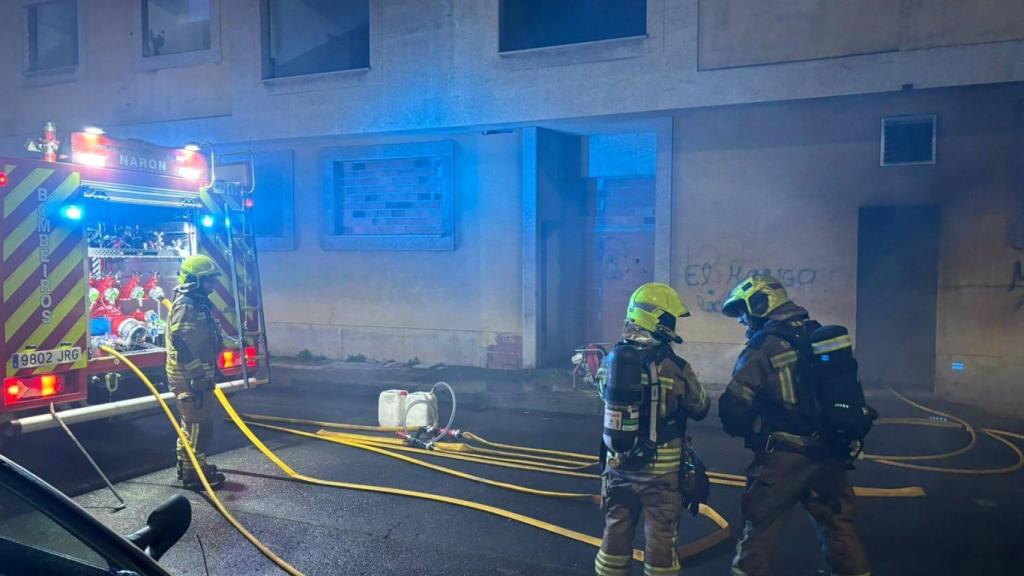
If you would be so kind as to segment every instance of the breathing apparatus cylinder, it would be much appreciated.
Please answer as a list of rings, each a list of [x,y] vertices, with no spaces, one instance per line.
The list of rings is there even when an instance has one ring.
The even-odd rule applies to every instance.
[[[858,373],[858,364],[853,354],[852,341],[845,326],[827,325],[816,329],[811,336],[812,361],[809,376],[816,387],[815,394],[820,405],[823,428],[822,433],[828,438],[843,444],[855,443],[860,444],[868,433],[878,415],[876,411],[867,405]]]
[[[607,448],[617,455],[625,455],[634,451],[641,439],[640,435],[645,396],[642,376],[646,368],[644,349],[633,344],[623,342],[616,345],[604,360],[605,377],[602,389],[602,396],[604,403],[603,441]]]

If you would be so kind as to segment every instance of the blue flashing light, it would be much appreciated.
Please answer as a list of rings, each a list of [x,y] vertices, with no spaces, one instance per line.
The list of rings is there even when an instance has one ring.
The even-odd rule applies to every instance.
[[[231,224],[231,221],[229,217],[226,217],[224,222],[226,228],[230,228]]]
[[[830,362],[830,355],[827,354],[823,354],[819,356],[820,361],[823,362]]]
[[[79,221],[83,218],[84,214],[82,207],[74,204],[64,205],[60,210],[60,216],[66,220],[75,221]]]
[[[951,365],[952,370],[955,371],[961,372],[965,370],[965,364],[962,362],[953,362]]]
[[[214,226],[215,222],[214,218],[210,215],[204,215],[201,219],[201,225],[205,228],[211,228]]]

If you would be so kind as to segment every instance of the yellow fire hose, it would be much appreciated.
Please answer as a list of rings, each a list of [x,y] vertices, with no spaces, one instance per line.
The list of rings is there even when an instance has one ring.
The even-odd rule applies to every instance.
[[[598,547],[602,539],[508,510],[476,502],[430,493],[380,486],[358,484],[326,480],[300,474],[293,469],[264,444],[241,419],[223,392],[215,387],[213,392],[231,420],[255,447],[289,477],[309,484],[423,499],[472,509],[505,518],[583,543]],[[304,576],[298,570],[271,550],[243,526],[223,504],[210,485],[184,432],[158,390],[141,370],[125,356],[113,348],[102,346],[104,350],[129,367],[142,381],[157,400],[182,443],[212,505],[225,519],[263,555],[285,572],[293,576]],[[684,559],[714,546],[729,538],[729,524],[718,512],[702,503],[700,513],[713,521],[720,528],[716,532],[679,547],[679,557]],[[634,549],[633,555],[638,561],[643,561],[643,551]]]
[[[582,462],[560,458],[535,455],[524,453],[516,453],[510,451],[476,447],[468,444],[448,443],[452,445],[439,446],[439,450],[458,451],[487,456],[520,458],[541,463],[549,463],[553,465],[558,465],[577,470],[593,467],[597,465],[598,461],[590,462]]]
[[[472,452],[478,454],[513,457],[519,459],[525,459],[564,465],[565,469],[580,470],[592,467],[598,463],[595,456],[491,443],[469,432],[464,432],[462,436],[488,446],[507,447],[518,452],[475,447],[465,444],[450,442],[438,442],[434,444],[436,449],[446,451]],[[334,429],[374,432],[399,432],[404,430],[400,427],[386,427],[333,422],[241,413],[241,418],[248,423],[261,422],[275,422]],[[395,444],[406,444],[402,439],[380,436],[361,435],[352,435],[356,441],[365,441],[371,438],[382,443]],[[560,458],[534,455],[534,454],[560,455]],[[557,468],[562,466],[552,466]]]
[[[419,453],[426,456],[480,463],[501,467],[533,471],[545,473],[584,478],[596,478],[596,474],[564,469],[553,466],[539,466],[531,462],[512,459],[500,459],[495,457],[481,456],[472,456],[455,452],[450,452],[434,450],[427,450],[410,446],[398,446],[386,445],[388,449],[407,452]],[[253,421],[252,425],[260,425]],[[326,435],[331,433],[323,430]]]
[[[924,418],[908,418],[881,418],[875,421],[875,425],[907,425],[942,428],[953,428],[960,429],[964,427],[960,424],[942,419]]]
[[[192,465],[195,469],[208,498],[214,507],[232,526],[262,554],[287,573],[293,576],[303,576],[302,573],[278,556],[243,526],[223,504],[210,485],[206,476],[187,437],[160,393],[144,373],[132,362],[118,351],[108,346],[101,346],[102,350],[109,353],[130,368],[143,382],[152,394],[158,401],[163,411],[172,425],[187,454]],[[221,391],[216,389],[217,397],[226,399]]]
[[[254,426],[304,437],[317,439],[370,451],[466,479],[518,492],[549,497],[577,499],[599,503],[600,496],[596,494],[584,494],[543,491],[512,484],[500,482],[464,473],[460,471],[431,464],[412,458],[393,453],[388,449],[375,447],[342,437],[333,437],[331,433],[314,433],[266,424],[253,423]],[[719,513],[709,506],[701,504],[698,512],[716,524],[718,530],[695,541],[677,547],[677,556],[682,559],[695,555],[716,545],[729,538],[729,524]],[[643,561],[643,551],[634,550],[634,558]],[[430,450],[410,449],[427,454],[431,454]],[[599,538],[594,538],[594,544],[599,547],[601,543]]]
[[[471,446],[467,444],[452,442],[437,442],[432,444],[433,449],[442,452],[456,452],[476,455],[485,458],[493,457],[497,459],[527,464],[531,464],[565,470],[580,470],[594,466],[597,462],[591,463],[581,462],[570,460],[497,450],[485,449]],[[324,434],[337,438],[348,439],[356,442],[404,446],[408,444],[401,438],[376,436],[323,430]],[[241,414],[243,421],[253,423],[260,420]]]
[[[266,424],[251,424],[257,427],[338,444],[364,450],[391,457],[405,462],[448,474],[468,480],[523,493],[547,497],[584,500],[594,501],[596,495],[590,494],[558,492],[535,489],[485,478],[427,462],[403,455],[369,443],[363,443],[329,433],[325,434],[314,433]]]
[[[316,485],[412,497],[461,506],[496,515],[594,546],[600,546],[600,539],[537,519],[499,508],[475,502],[434,494],[380,486],[364,485],[320,479],[299,474],[265,446],[240,417],[221,390],[215,388],[214,393],[232,421],[256,448],[291,478]],[[957,450],[939,454],[906,456],[866,455],[868,459],[884,464],[914,469],[959,474],[1003,474],[1024,468],[1024,452],[1007,438],[1024,440],[1024,435],[1002,430],[983,428],[985,434],[1004,444],[1019,458],[1016,464],[1000,468],[980,469],[946,468],[913,464],[906,461],[945,459],[965,453],[976,445],[977,434],[969,423],[949,414],[923,406],[893,390],[894,394],[912,406],[951,421],[909,418],[886,419],[879,423],[946,427],[963,427],[970,436],[969,444]],[[470,456],[453,453],[466,449],[449,447],[441,452],[420,451],[427,454],[568,475],[595,476],[556,468],[568,462],[578,465],[597,459],[590,455],[495,443],[467,432],[465,438],[495,449]],[[333,442],[373,452],[470,480],[530,494],[571,499],[593,499],[594,495],[544,491],[479,477],[398,454],[393,450],[409,450],[408,447],[385,442],[387,438],[363,437],[359,438],[322,431],[318,434],[272,426],[260,425],[267,428]],[[141,370],[125,356],[112,348],[101,347],[127,366],[140,378],[157,400],[182,443],[212,505],[233,527],[266,557],[288,574],[302,576],[300,572],[272,551],[242,525],[222,503],[210,485],[185,434],[157,389]],[[714,509],[702,504],[699,512],[716,523],[720,530],[678,548],[679,558],[686,558],[728,539],[728,523]],[[393,432],[397,430],[380,427],[317,422],[273,417],[261,417],[293,423],[362,431]],[[856,488],[858,495],[912,496],[924,495],[918,486],[894,489]],[[743,476],[720,473],[708,473],[716,483],[735,485],[744,481]],[[563,458],[527,458],[523,452]],[[643,552],[634,549],[634,558],[642,560]]]
[[[881,464],[915,470],[964,475],[993,475],[1011,473],[1024,468],[1024,452],[1007,438],[1024,439],[1022,435],[1007,431],[988,428],[981,428],[983,433],[1008,447],[1017,456],[1017,463],[999,468],[955,468],[915,464],[910,461],[937,460],[951,458],[966,453],[977,445],[977,435],[973,427],[966,421],[950,414],[928,407],[914,401],[890,387],[889,390],[902,401],[918,409],[940,417],[951,422],[904,418],[883,419],[878,422],[884,424],[911,424],[918,425],[962,428],[967,431],[970,439],[967,445],[956,450],[938,454],[905,456],[864,454],[865,458]]]
[[[536,462],[509,457],[505,458],[475,454],[453,448],[441,448],[435,443],[435,451],[406,445],[403,440],[400,445],[392,443],[390,439],[383,439],[369,436],[349,435],[348,439],[357,442],[381,446],[391,450],[420,453],[424,455],[472,462],[483,463],[501,467],[506,467],[555,474],[585,478],[597,478],[597,474],[580,472],[578,468],[562,466],[553,464],[540,464]],[[336,437],[339,433],[322,429],[317,434]],[[258,422],[242,419],[247,423],[256,426],[261,426]],[[379,440],[388,440],[380,443]]]
[[[296,424],[344,430],[351,430],[394,433],[403,431],[403,427],[387,427],[330,422],[264,415],[254,415],[246,413],[239,413],[240,417],[245,421],[275,422],[277,423]]]
[[[471,432],[463,432],[463,435],[466,439],[471,440],[492,448],[503,449],[510,449],[518,451],[564,457],[569,458],[596,462],[598,458],[592,455],[543,449],[492,442],[485,439]]]
[[[913,401],[890,387],[891,392],[906,403],[921,410],[947,419],[963,427],[967,432],[970,438],[968,444],[956,450],[943,453],[933,454],[901,456],[897,455],[890,455],[862,454],[864,459],[879,461],[886,464],[897,462],[934,460],[951,458],[965,453],[974,448],[977,442],[977,435],[973,427],[967,422],[950,414],[927,407]]]
[[[601,539],[534,518],[496,507],[471,501],[435,494],[385,487],[354,484],[320,479],[303,475],[296,472],[268,448],[263,443],[240,417],[220,390],[214,390],[229,417],[256,448],[290,477],[313,484],[412,497],[446,503],[473,509],[506,518],[584,543],[597,547],[601,546]],[[686,552],[684,558],[700,552],[716,545],[729,537],[729,523],[713,509],[705,505],[701,505],[700,512],[711,520],[719,527],[718,531],[678,548]],[[643,561],[643,551],[634,549],[633,558]]]
[[[473,457],[428,450],[406,446],[400,447],[394,444],[394,439],[376,436],[353,434],[347,434],[344,436],[356,442],[369,443],[381,441],[386,442],[388,449],[419,453],[426,456],[448,458],[553,474],[595,479],[601,478],[598,474],[554,469],[550,467],[524,466],[507,464],[510,460],[493,461],[484,461],[482,456]],[[925,491],[918,486],[891,488],[861,487],[856,485],[854,492],[857,496],[870,497],[902,498],[925,497]],[[576,459],[597,458],[586,454],[548,450],[516,445],[495,443],[468,432],[462,432],[463,437],[488,446],[500,446],[507,450],[514,451],[522,450],[549,454],[553,453]],[[351,429],[349,424],[246,414],[244,420],[258,426],[259,421],[272,422],[287,422],[300,425],[317,426],[339,429]],[[708,476],[713,484],[742,488],[746,487],[746,477],[741,475],[709,471]],[[318,433],[329,436],[337,433],[322,431]]]
[[[862,487],[856,486],[853,491],[857,496],[868,497],[882,497],[897,498],[920,497],[926,496],[924,490],[918,486],[891,488]],[[714,484],[740,488],[746,488],[746,478],[742,475],[714,472],[708,472],[708,476]],[[600,479],[600,475],[592,473],[581,473],[540,467],[516,466],[519,468],[553,474],[572,476],[594,479]],[[410,447],[402,447],[408,451],[416,452],[429,456],[446,456],[442,453]],[[490,461],[479,460],[482,457],[468,457],[459,459],[499,466],[503,464]],[[372,443],[374,437],[360,437],[354,438],[349,437],[358,443],[364,438]],[[330,437],[337,433],[321,430],[318,434]],[[388,445],[388,449],[397,449],[399,448]]]
[[[498,466],[508,463],[520,462],[513,459],[502,459],[494,457],[466,454],[468,455],[447,453],[443,450],[429,450],[408,446],[397,447],[389,445],[380,445],[390,450],[400,449],[405,451],[418,453],[425,456],[433,456],[454,458],[460,460]],[[570,469],[568,470],[551,465],[538,465],[528,461],[525,465],[513,466],[516,468],[545,473],[598,480],[602,477],[595,473],[584,473]],[[375,437],[346,435],[342,437],[357,443],[373,444],[376,439]],[[736,479],[722,479],[717,483],[737,487],[745,487],[745,480],[741,476]],[[339,433],[323,430],[319,430],[316,435],[333,439],[339,437]],[[280,431],[293,432],[292,429],[281,428]],[[264,427],[268,426],[252,423],[254,425]]]

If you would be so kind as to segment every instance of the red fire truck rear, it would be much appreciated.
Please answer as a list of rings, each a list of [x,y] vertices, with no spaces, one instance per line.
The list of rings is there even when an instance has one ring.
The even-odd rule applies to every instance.
[[[211,298],[229,347],[219,353],[217,386],[230,391],[262,384],[269,380],[269,358],[251,213],[256,185],[251,154],[216,155],[211,145],[188,144],[179,148],[162,147],[135,140],[117,140],[94,128],[72,133],[63,147],[52,124],[47,122],[39,139],[28,142],[28,150],[39,153],[39,159],[0,158],[0,380],[0,433],[4,439],[57,425],[47,409],[53,404],[64,422],[78,422],[151,409],[156,403],[126,367],[100,349],[107,345],[125,354],[156,382],[164,382],[165,324],[181,261],[198,252],[216,260],[223,274]]]

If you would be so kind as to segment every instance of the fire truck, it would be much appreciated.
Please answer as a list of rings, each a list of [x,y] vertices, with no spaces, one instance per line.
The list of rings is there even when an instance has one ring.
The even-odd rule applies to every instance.
[[[166,319],[182,259],[202,252],[217,262],[222,272],[211,298],[228,347],[218,354],[218,386],[228,392],[268,383],[270,370],[252,214],[256,184],[251,153],[216,154],[210,144],[170,148],[134,140],[114,139],[95,127],[69,134],[66,147],[59,139],[53,123],[47,122],[41,137],[26,144],[36,159],[0,157],[0,377],[3,384],[0,405],[0,440],[58,425],[52,413],[68,424],[154,409],[156,401],[124,365],[100,349],[105,346],[119,350],[157,383],[164,383]]]

